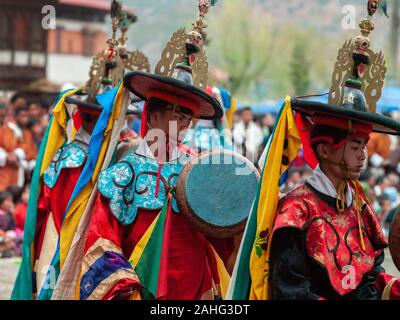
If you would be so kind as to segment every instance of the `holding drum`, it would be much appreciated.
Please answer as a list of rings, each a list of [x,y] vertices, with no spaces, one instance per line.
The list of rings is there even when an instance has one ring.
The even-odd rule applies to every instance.
[[[215,150],[201,153],[186,164],[179,177],[176,192],[176,199],[181,212],[195,227],[207,236],[215,238],[227,238],[239,234],[244,230],[258,187],[259,173],[255,166],[247,159],[238,153],[226,150]]]

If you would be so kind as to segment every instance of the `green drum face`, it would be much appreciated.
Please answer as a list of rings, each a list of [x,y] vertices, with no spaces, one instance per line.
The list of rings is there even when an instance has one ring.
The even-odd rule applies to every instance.
[[[400,210],[398,210],[392,224],[390,233],[389,238],[389,247],[391,255],[393,259],[393,261],[398,270],[400,271],[400,214]]]
[[[188,218],[191,223],[207,236],[218,238],[231,237],[243,231],[255,197],[258,187],[259,173],[251,162],[239,154],[231,151],[223,150],[205,152],[192,159],[184,168],[179,178],[176,195],[178,205],[183,215]]]

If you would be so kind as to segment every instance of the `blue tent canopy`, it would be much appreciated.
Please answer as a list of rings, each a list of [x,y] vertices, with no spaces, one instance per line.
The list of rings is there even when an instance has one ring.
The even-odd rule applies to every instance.
[[[268,103],[258,104],[250,104],[252,103],[244,104],[239,104],[237,107],[238,111],[244,108],[249,106],[251,107],[254,114],[258,115],[270,113],[271,114],[277,114],[279,110],[279,109],[284,101],[283,100],[279,100],[277,101],[273,101]]]
[[[390,86],[387,87],[382,90],[382,95],[380,99],[377,104],[377,107],[378,111],[382,113],[396,111],[400,111],[400,87]]]

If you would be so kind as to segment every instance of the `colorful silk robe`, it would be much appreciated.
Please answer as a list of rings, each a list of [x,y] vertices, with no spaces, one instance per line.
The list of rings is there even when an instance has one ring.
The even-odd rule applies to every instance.
[[[87,235],[87,240],[81,275],[79,294],[80,299],[115,299],[120,297],[122,293],[136,289],[136,299],[139,295],[143,299],[223,299],[229,277],[223,261],[228,261],[233,245],[229,239],[225,241],[209,240],[188,223],[179,211],[173,195],[173,188],[184,165],[189,159],[188,155],[180,152],[169,162],[161,164],[148,152],[147,144],[144,140],[135,152],[131,151],[114,165],[101,173],[98,183],[99,193]]]
[[[67,141],[67,137],[72,137],[72,133],[67,127],[70,117],[66,110],[64,102],[65,98],[75,93],[77,90],[70,90],[60,94],[55,103],[52,112],[52,116],[43,138],[38,155],[30,186],[30,193],[24,230],[24,236],[22,248],[22,260],[20,268],[18,272],[11,297],[11,299],[18,300],[29,300],[36,297],[36,292],[34,274],[35,250],[34,245],[36,234],[38,207],[38,203],[39,197],[42,191],[43,176],[45,171],[49,166],[57,152]]]
[[[51,163],[44,173],[43,178],[43,187],[38,202],[37,221],[34,246],[35,250],[34,255],[35,261],[34,270],[34,279],[36,279],[36,289],[33,294],[38,294],[38,298],[41,298],[41,289],[54,255],[57,249],[57,245],[65,212],[76,184],[80,176],[87,158],[88,152],[88,144],[90,136],[81,129],[77,134],[72,142],[67,143],[58,150]]]
[[[65,279],[61,273],[73,239],[76,235],[76,231],[89,199],[101,168],[106,168],[109,162],[103,163],[106,158],[110,159],[115,149],[109,145],[115,145],[122,126],[121,119],[124,119],[129,95],[121,84],[96,97],[98,103],[102,105],[103,110],[92,133],[86,161],[77,181],[73,176],[70,176],[72,183],[63,182],[66,194],[71,192],[60,226],[60,233],[55,252],[51,252],[52,256],[50,266],[46,275],[45,283],[50,285],[43,286],[39,298],[44,299],[53,298],[54,289],[58,286],[60,278]],[[30,196],[24,234],[22,261],[12,293],[11,299],[31,299],[36,297],[31,293],[35,292],[34,285],[37,281],[32,278],[35,259],[35,244],[40,244],[40,239],[36,235],[36,226],[38,221],[39,199],[44,173],[50,165],[60,148],[65,144],[67,137],[73,137],[74,128],[71,133],[67,126],[69,118],[64,103],[66,97],[75,93],[76,89],[60,95],[53,110],[53,114],[41,145],[38,159],[32,179]],[[68,286],[75,287],[69,280]],[[69,268],[64,274],[71,273]],[[74,184],[73,190],[68,190]],[[74,260],[72,256],[69,261]]]

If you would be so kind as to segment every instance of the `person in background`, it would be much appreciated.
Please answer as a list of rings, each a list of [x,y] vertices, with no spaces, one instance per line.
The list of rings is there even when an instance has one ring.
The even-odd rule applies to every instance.
[[[300,169],[294,168],[289,171],[289,176],[284,189],[283,192],[283,193],[287,193],[294,189],[304,182],[303,179],[303,171]]]
[[[275,120],[276,120],[274,115],[268,113],[263,116],[261,124],[261,128],[263,135],[263,139],[262,146],[263,148],[267,145],[268,141],[269,138],[273,130],[275,124]]]
[[[43,131],[47,128],[50,118],[50,111],[52,108],[53,107],[52,102],[50,102],[43,100],[40,105],[41,107],[41,115],[39,121],[43,129]]]
[[[259,150],[261,145],[263,141],[263,133],[261,129],[254,121],[254,116],[251,107],[247,107],[242,110],[241,115],[240,121],[234,126],[233,133],[233,137],[235,146],[240,153],[245,156],[254,163],[258,162],[259,154]]]
[[[12,127],[16,135],[18,136],[20,141],[19,145],[24,152],[24,159],[20,159],[20,163],[27,176],[29,181],[30,175],[35,165],[38,152],[38,149],[35,143],[33,134],[29,128],[29,113],[27,107],[20,107],[15,110],[15,126]]]
[[[388,195],[384,193],[384,194],[377,198],[380,205],[380,211],[378,215],[378,220],[381,227],[386,238],[388,237],[389,230],[389,226],[387,222],[387,219],[392,209],[392,205],[390,199]]]
[[[28,103],[28,116],[30,121],[33,120],[38,120],[41,118],[42,114],[42,108],[40,102],[36,100],[33,100]]]
[[[37,149],[34,143],[33,133],[28,129],[29,121],[29,113],[27,107],[23,107],[15,109],[15,119],[17,127],[22,134],[22,144],[21,146],[25,152],[26,160],[29,161],[36,159],[37,155]]]
[[[40,147],[40,145],[43,137],[44,131],[45,128],[43,127],[38,119],[30,119],[30,120],[27,127],[32,133],[33,135],[33,140],[36,147],[38,150]]]
[[[10,102],[8,108],[8,112],[6,120],[6,122],[13,122],[14,120],[14,113],[16,109],[21,108],[25,108],[27,105],[27,101],[24,95],[20,93],[17,92],[11,97]]]
[[[26,184],[22,190],[21,188],[20,194],[18,198],[14,203],[15,203],[15,207],[13,213],[15,221],[17,234],[18,233],[23,233],[26,216],[27,210],[27,205],[29,197],[29,193],[30,185]]]
[[[16,185],[11,185],[13,186],[9,186],[5,191],[10,192],[12,196],[12,200],[14,204],[15,204],[19,203],[23,192],[23,187],[20,187]]]
[[[12,212],[14,207],[13,198],[11,193],[7,191],[4,191],[0,193],[0,251],[3,257],[12,257],[14,254],[14,250],[16,247],[15,221]]]
[[[11,193],[7,191],[5,191],[0,193],[0,229],[6,232],[11,230],[15,230],[15,221],[12,213],[14,208],[13,198]]]
[[[390,137],[386,134],[380,133],[372,133],[369,141],[367,146],[368,150],[368,159],[370,164],[377,170],[382,170],[383,165],[388,158],[391,151],[391,141]]]
[[[396,173],[400,174],[400,137],[397,137],[397,144],[395,148],[390,152],[386,162],[387,168],[390,171],[396,172]]]
[[[22,160],[25,160],[25,152],[20,146],[20,142],[22,137],[21,132],[15,130],[16,126],[10,123],[6,123],[7,109],[5,104],[0,104],[0,192],[6,190],[9,186],[18,184],[22,185],[24,179],[20,179],[20,164]]]
[[[20,93],[16,93],[11,97],[10,102],[10,106],[14,109],[21,107],[25,107],[27,103],[27,101],[24,95]],[[14,111],[13,109],[12,111]]]

